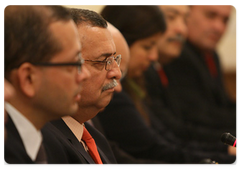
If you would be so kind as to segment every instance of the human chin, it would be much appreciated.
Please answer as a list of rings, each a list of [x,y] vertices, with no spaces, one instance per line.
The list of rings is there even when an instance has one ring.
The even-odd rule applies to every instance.
[[[99,104],[100,108],[102,109],[106,107],[110,102],[113,96],[113,93],[106,93],[102,95],[101,100],[98,101],[100,101]]]
[[[75,103],[72,107],[69,113],[69,117],[70,116],[74,115],[77,111],[79,107],[77,102],[75,102]]]

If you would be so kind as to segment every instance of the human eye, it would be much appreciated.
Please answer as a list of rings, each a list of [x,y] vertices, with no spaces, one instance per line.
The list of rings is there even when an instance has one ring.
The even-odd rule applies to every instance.
[[[176,14],[171,13],[167,13],[166,15],[166,19],[169,21],[173,21],[176,17]]]
[[[153,45],[143,45],[143,47],[142,45],[143,49],[147,51],[151,50],[152,46]]]
[[[106,60],[107,65],[111,65],[113,60],[111,59],[107,59],[109,60]]]
[[[212,19],[216,18],[216,13],[207,11],[206,13],[205,11],[205,17],[209,19],[210,20],[214,20]]]

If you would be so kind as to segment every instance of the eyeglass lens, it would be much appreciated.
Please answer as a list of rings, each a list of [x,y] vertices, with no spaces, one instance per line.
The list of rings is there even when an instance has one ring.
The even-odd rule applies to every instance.
[[[118,57],[117,55],[115,59],[114,56],[110,57],[107,59],[105,68],[107,71],[112,69],[114,64],[114,60],[115,60],[119,68],[121,60],[121,55],[118,55]]]

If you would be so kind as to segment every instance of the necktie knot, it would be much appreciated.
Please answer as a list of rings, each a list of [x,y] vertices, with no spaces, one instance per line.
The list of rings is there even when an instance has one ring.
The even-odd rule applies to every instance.
[[[212,77],[217,77],[218,73],[215,61],[214,62],[213,54],[209,53],[206,53],[204,56],[205,61],[207,65],[209,71]]]
[[[90,142],[92,142],[92,140],[94,140],[91,135],[84,126],[83,133],[82,139],[87,143]]]
[[[160,68],[159,67],[158,72],[162,85],[164,86],[162,87],[167,87],[169,83],[168,80],[168,79],[164,70],[162,69],[164,68]]]

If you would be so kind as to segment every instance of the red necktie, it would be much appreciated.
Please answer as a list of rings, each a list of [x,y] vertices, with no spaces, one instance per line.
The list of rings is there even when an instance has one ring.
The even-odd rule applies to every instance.
[[[216,66],[212,55],[213,54],[207,53],[204,55],[205,61],[206,63],[210,73],[212,77],[217,77],[218,74]]]
[[[168,83],[168,79],[166,75],[164,70],[161,68],[157,70],[159,71],[158,72],[162,85],[165,87],[167,87],[169,82]]]
[[[86,144],[88,148],[89,153],[95,162],[95,163],[100,164],[102,164],[102,162],[99,154],[97,148],[96,144],[94,140],[90,134],[85,127],[84,127],[82,139]]]

